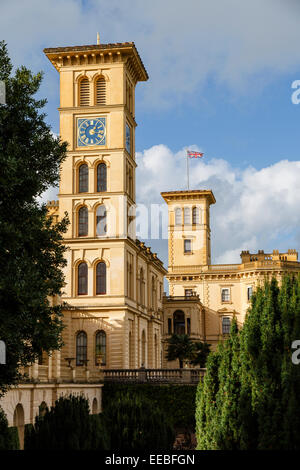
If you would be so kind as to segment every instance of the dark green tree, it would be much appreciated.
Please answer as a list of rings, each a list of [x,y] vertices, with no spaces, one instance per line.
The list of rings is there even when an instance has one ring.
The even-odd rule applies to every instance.
[[[207,364],[207,373],[197,392],[197,408],[196,413],[198,449],[300,449],[300,420],[298,411],[300,404],[300,367],[292,362],[292,342],[300,338],[300,277],[286,276],[279,288],[276,280],[266,281],[262,288],[258,288],[252,299],[251,306],[242,329],[239,333],[235,323],[233,323],[229,339],[219,347],[217,353],[210,355]]]
[[[194,342],[194,349],[192,357],[191,364],[195,366],[199,366],[202,368],[204,368],[206,364],[207,358],[210,352],[210,347],[211,345],[205,342]]]
[[[182,369],[184,361],[190,361],[194,358],[195,347],[189,335],[185,334],[182,335],[174,334],[167,340],[168,345],[167,352],[167,360],[170,361],[179,360],[180,367]]]
[[[109,449],[108,433],[104,426],[104,421],[101,415],[90,415],[88,400],[81,396],[74,396],[70,395],[69,397],[61,397],[56,401],[55,405],[42,416],[36,418],[35,425],[26,428],[24,446],[25,450],[36,450],[40,449],[47,450],[105,450]]]
[[[106,404],[103,413],[107,429],[110,435],[111,449],[140,451],[149,449],[154,450],[171,450],[174,442],[175,436],[173,426],[165,413],[157,404],[153,404],[153,401],[138,393],[120,392]]]
[[[13,73],[6,46],[3,40],[0,44],[0,79],[6,83],[6,104],[0,106],[0,266],[0,339],[5,341],[7,349],[7,364],[0,366],[0,394],[6,390],[8,386],[20,380],[19,367],[27,364],[36,359],[41,350],[48,352],[61,347],[61,306],[52,306],[49,299],[61,293],[64,281],[61,269],[65,264],[62,238],[67,222],[66,218],[54,225],[52,220],[47,218],[46,205],[39,202],[39,196],[58,181],[60,163],[64,160],[67,145],[54,136],[45,120],[45,114],[41,111],[47,101],[34,98],[42,81],[42,73],[34,74],[24,67],[19,68]]]
[[[8,426],[8,422],[5,414],[1,407],[0,409],[0,451],[5,450],[14,450],[18,449],[19,445],[19,442],[14,442],[17,440],[18,441],[16,428],[9,428]]]

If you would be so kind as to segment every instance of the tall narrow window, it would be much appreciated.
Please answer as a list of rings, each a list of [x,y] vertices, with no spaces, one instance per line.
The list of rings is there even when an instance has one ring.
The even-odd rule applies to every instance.
[[[103,262],[99,262],[96,267],[96,293],[97,295],[102,294],[106,294],[106,264]]]
[[[189,239],[185,239],[184,242],[184,253],[191,253],[191,240]]]
[[[230,300],[230,289],[228,288],[222,288],[221,294],[222,302],[229,302]]]
[[[88,165],[86,164],[81,164],[79,168],[79,192],[88,192]]]
[[[78,295],[86,295],[88,292],[88,268],[86,263],[84,262],[83,262],[78,265]]]
[[[81,366],[86,365],[87,361],[87,336],[85,332],[81,331],[77,334],[76,339],[76,364],[77,366]]]
[[[142,349],[142,361],[141,365],[142,367],[146,367],[146,337],[145,330],[143,330],[142,333],[142,339],[141,343]]]
[[[187,333],[189,336],[191,332],[190,323],[190,318],[187,318]]]
[[[106,82],[104,78],[103,77],[99,77],[96,81],[96,87],[95,92],[96,100],[96,104],[101,105],[105,105],[106,103]]]
[[[175,225],[181,225],[182,221],[181,208],[176,208],[175,211]]]
[[[247,299],[249,302],[253,294],[253,288],[252,286],[248,286],[247,289]]]
[[[200,222],[199,211],[199,207],[193,207],[192,212],[192,223],[195,224],[199,224]]]
[[[86,206],[84,206],[80,208],[78,212],[78,236],[87,236],[88,234],[88,210]]]
[[[145,289],[144,272],[142,267],[140,270],[140,301],[141,305],[144,305],[145,299]]]
[[[174,328],[173,329],[175,334],[180,335],[186,334],[185,333],[185,315],[183,311],[179,310],[178,310],[174,312],[173,317]]]
[[[90,91],[89,80],[86,78],[82,78],[79,84],[79,105],[82,106],[89,106],[90,104]]]
[[[223,317],[222,320],[222,334],[229,334],[230,332],[230,330],[231,322],[229,317]]]
[[[172,333],[172,319],[170,318],[168,318],[168,334],[171,335]]]
[[[95,361],[96,365],[98,365],[100,360],[102,365],[106,365],[106,335],[105,331],[101,330],[97,332],[95,339]]]
[[[101,236],[106,235],[107,229],[107,222],[106,217],[107,219],[106,209],[104,205],[101,205],[97,207],[96,216],[96,231],[97,235]]]
[[[156,281],[153,275],[152,280],[152,305],[151,305],[153,310],[156,310],[157,306],[157,296],[156,285]]]
[[[186,225],[190,225],[191,223],[191,212],[190,208],[186,207],[184,209],[184,224]]]
[[[97,167],[97,192],[103,192],[107,191],[107,168],[105,163],[99,163]]]

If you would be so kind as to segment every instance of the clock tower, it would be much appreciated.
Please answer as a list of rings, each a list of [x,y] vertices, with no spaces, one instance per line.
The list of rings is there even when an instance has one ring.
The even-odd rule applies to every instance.
[[[70,306],[64,316],[69,318],[68,331],[64,333],[65,353],[68,357],[77,354],[73,346],[87,345],[83,359],[94,363],[94,354],[97,343],[96,335],[102,331],[98,344],[103,364],[111,368],[135,367],[151,361],[151,352],[143,354],[141,350],[142,321],[139,317],[144,315],[147,321],[144,328],[145,348],[154,342],[154,329],[160,335],[160,321],[157,321],[157,328],[150,327],[146,301],[138,302],[138,287],[140,267],[139,254],[142,250],[135,237],[135,127],[135,87],[138,82],[147,80],[148,76],[134,43],[118,43],[82,46],[50,48],[43,50],[60,75],[60,135],[62,140],[68,142],[67,157],[61,167],[59,191],[59,218],[67,211],[70,222],[65,238],[67,249],[66,285],[63,300]],[[155,283],[160,282],[165,271],[156,256],[154,262],[161,272],[155,274]],[[79,343],[76,338],[77,332],[84,332]],[[147,282],[147,265],[142,282]],[[145,308],[140,313],[138,303]],[[156,366],[160,359],[157,351]],[[76,358],[79,367],[80,359]]]

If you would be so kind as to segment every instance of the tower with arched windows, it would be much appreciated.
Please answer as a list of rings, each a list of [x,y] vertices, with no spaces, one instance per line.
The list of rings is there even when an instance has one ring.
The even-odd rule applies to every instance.
[[[99,367],[99,361],[105,368],[148,367],[159,367],[161,355],[162,297],[163,276],[166,272],[156,254],[135,239],[135,220],[134,216],[135,200],[135,88],[138,82],[147,80],[148,76],[134,43],[120,43],[46,49],[45,53],[60,74],[60,137],[69,143],[67,157],[61,167],[58,214],[61,218],[66,211],[71,221],[64,239],[67,246],[66,286],[63,299],[69,306],[65,313],[66,327],[63,333],[65,346],[62,351],[62,362],[66,358],[74,358],[74,365],[79,375],[85,367],[92,373]]]

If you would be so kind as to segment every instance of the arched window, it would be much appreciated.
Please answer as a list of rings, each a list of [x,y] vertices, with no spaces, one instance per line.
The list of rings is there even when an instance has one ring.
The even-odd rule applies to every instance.
[[[86,263],[85,262],[81,262],[78,266],[78,295],[86,295],[88,292],[88,268]]]
[[[181,225],[182,221],[182,213],[181,208],[176,208],[175,211],[175,225]]]
[[[200,222],[199,211],[199,207],[193,207],[192,212],[192,223],[195,224],[199,224]]]
[[[24,448],[24,433],[25,425],[24,410],[23,405],[19,403],[16,407],[14,411],[13,420],[13,425],[17,428],[20,446],[20,450]]]
[[[185,316],[183,311],[179,310],[176,310],[173,315],[173,319],[174,329],[173,329],[175,334],[181,335],[185,334]]]
[[[106,365],[106,335],[105,331],[101,330],[96,333],[95,342],[95,362],[97,366],[99,364],[99,360],[101,359],[101,363],[102,365]]]
[[[141,361],[141,366],[144,367],[146,366],[146,337],[145,330],[143,330],[142,333],[142,339],[141,344],[142,348]]]
[[[90,104],[90,87],[88,78],[85,77],[81,79],[79,83],[79,105],[82,106],[89,106]]]
[[[102,294],[106,294],[106,264],[103,262],[99,262],[96,266],[96,293],[97,295]]]
[[[94,398],[92,404],[92,414],[98,414],[98,402],[96,398]]]
[[[184,224],[187,225],[191,224],[191,211],[189,207],[185,207],[184,210]]]
[[[97,207],[96,214],[96,233],[101,236],[106,235],[107,229],[107,216],[106,209],[104,205],[100,205]]]
[[[101,105],[105,105],[106,103],[106,82],[104,78],[105,77],[100,77],[96,80],[95,93],[96,104]]]
[[[140,270],[140,304],[143,305],[144,305],[145,301],[145,289],[144,272],[142,267]]]
[[[78,214],[78,236],[87,236],[88,234],[88,210],[86,206],[83,206],[79,209]]]
[[[77,334],[76,339],[76,365],[79,366],[86,365],[87,363],[87,334],[83,331],[81,331]]]
[[[81,164],[79,168],[79,192],[88,192],[88,165],[86,164]]]
[[[97,167],[97,192],[103,192],[107,191],[107,168],[105,163],[99,163]]]

